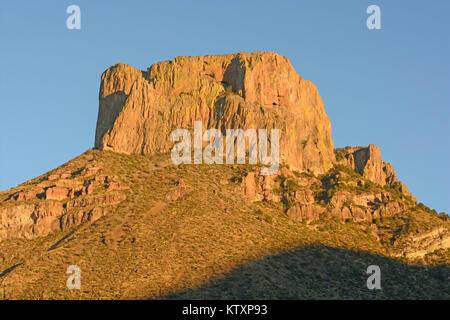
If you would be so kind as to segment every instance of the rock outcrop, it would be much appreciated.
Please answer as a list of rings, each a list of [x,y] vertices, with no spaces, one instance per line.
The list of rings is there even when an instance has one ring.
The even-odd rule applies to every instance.
[[[315,204],[309,204],[307,205],[297,205],[292,207],[287,210],[286,214],[291,218],[298,221],[302,221],[311,222],[316,221],[320,219],[320,215],[325,211],[325,208]]]
[[[337,158],[337,163],[347,166],[367,179],[383,186],[387,184],[392,185],[398,181],[397,177],[390,163],[382,161],[380,150],[376,145],[371,144],[367,147],[348,147],[344,149],[340,149],[340,154]]]
[[[180,128],[191,129],[195,120],[202,120],[203,128],[230,129],[271,129],[275,128],[280,130],[280,161],[300,171],[309,170],[318,173],[323,173],[329,169],[335,159],[331,137],[331,127],[320,96],[313,83],[300,77],[295,71],[287,58],[271,52],[257,52],[214,56],[182,57],[154,64],[144,72],[124,64],[118,64],[111,67],[104,72],[101,79],[99,110],[95,142],[95,148],[130,154],[147,154],[164,153],[170,151],[174,144],[170,139],[171,131]]]
[[[284,167],[274,176],[261,176],[255,171],[248,172],[236,179],[242,195],[250,201],[270,201],[284,204],[286,214],[295,220],[311,222],[321,219],[327,211],[330,216],[342,221],[351,220],[358,222],[372,222],[377,219],[390,217],[416,207],[416,199],[405,190],[401,190],[402,184],[396,180],[395,187],[384,187],[376,183],[369,183],[371,180],[355,173],[351,174],[338,170],[343,168],[338,166],[318,178],[311,174],[299,174]]]
[[[428,254],[437,250],[444,250],[450,248],[450,230],[443,227],[439,227],[427,232],[425,232],[419,235],[415,235],[397,240],[394,244],[394,248],[397,248],[395,255],[414,259],[415,258],[421,258]]]
[[[77,226],[84,223],[92,222],[113,211],[116,205],[125,200],[127,196],[121,191],[129,188],[121,185],[117,177],[102,175],[100,167],[88,165],[78,170],[54,172],[29,181],[21,185],[2,202],[0,208],[0,240],[18,238],[25,238],[30,239],[46,235]]]
[[[336,156],[336,163],[347,167],[358,173],[363,177],[382,186],[386,185],[395,188],[402,193],[410,197],[413,201],[417,202],[417,200],[409,191],[405,184],[399,181],[391,164],[382,160],[379,148],[375,144],[371,144],[367,147],[353,147],[339,148],[335,150]]]

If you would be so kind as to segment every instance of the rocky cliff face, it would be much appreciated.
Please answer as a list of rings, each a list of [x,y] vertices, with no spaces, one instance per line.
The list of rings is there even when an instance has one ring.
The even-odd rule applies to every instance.
[[[412,198],[416,203],[417,200],[409,191],[405,184],[399,181],[391,164],[382,160],[379,148],[375,144],[371,144],[367,147],[349,147],[337,149],[335,150],[336,156],[336,163],[345,166],[358,173],[364,178],[382,186],[387,186],[394,187],[404,194]]]
[[[0,240],[16,238],[25,238],[30,239],[69,229],[85,223],[92,222],[112,212],[117,205],[127,198],[124,191],[128,188],[120,184],[118,177],[103,174],[101,167],[91,163],[75,166],[71,163],[21,185],[0,196]]]
[[[387,184],[392,185],[398,181],[397,177],[390,163],[384,162],[382,160],[379,148],[375,144],[371,144],[367,147],[349,147],[339,150],[337,159],[337,163],[342,164],[360,174],[365,178],[383,186]]]
[[[309,170],[318,173],[323,173],[331,167],[334,160],[333,143],[331,139],[331,127],[320,96],[313,83],[300,77],[293,68],[288,59],[275,53],[264,52],[198,57],[179,57],[173,60],[154,64],[144,72],[124,64],[117,64],[105,71],[101,77],[100,100],[95,142],[95,148],[130,154],[151,154],[168,152],[174,146],[169,137],[172,131],[179,128],[192,129],[194,120],[201,120],[204,128],[230,129],[270,129],[275,128],[280,130],[280,160],[294,168],[301,171]]]

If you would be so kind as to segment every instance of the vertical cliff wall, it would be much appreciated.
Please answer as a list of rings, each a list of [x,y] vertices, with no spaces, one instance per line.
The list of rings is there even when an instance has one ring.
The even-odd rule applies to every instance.
[[[280,130],[280,155],[281,161],[300,171],[309,170],[319,173],[324,172],[332,166],[334,156],[330,122],[325,112],[321,98],[313,83],[300,77],[295,71],[287,58],[271,52],[255,52],[213,56],[187,57],[179,57],[173,60],[155,63],[145,72],[124,64],[117,64],[106,70],[101,77],[100,100],[95,142],[95,148],[131,154],[136,153],[151,154],[171,151],[173,144],[170,139],[171,132],[178,128],[192,129],[194,121],[201,120],[204,128],[234,129],[238,128],[269,129],[275,128]]]

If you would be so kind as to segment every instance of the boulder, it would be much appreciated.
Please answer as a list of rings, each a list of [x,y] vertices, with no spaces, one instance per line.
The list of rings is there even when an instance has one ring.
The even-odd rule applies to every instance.
[[[288,192],[283,195],[283,202],[286,203],[296,202],[302,204],[309,204],[314,203],[315,199],[314,197],[314,193],[309,189],[299,189],[299,190]]]
[[[407,209],[408,209],[408,206],[404,203],[400,201],[390,201],[386,203],[383,203],[373,212],[374,218],[383,217],[389,217]]]
[[[325,208],[319,205],[313,204],[310,204],[306,205],[296,205],[289,208],[286,213],[289,217],[295,220],[300,221],[305,221],[309,222],[316,221],[320,219],[320,215],[325,211]]]
[[[67,198],[70,196],[70,189],[64,188],[65,187],[52,186],[54,187],[50,187],[45,190],[45,199],[50,200],[59,200]]]
[[[256,188],[255,177],[255,173],[253,172],[248,172],[242,179],[241,187],[242,189],[242,194],[243,194],[245,198],[252,200],[256,200],[256,192],[257,192]]]

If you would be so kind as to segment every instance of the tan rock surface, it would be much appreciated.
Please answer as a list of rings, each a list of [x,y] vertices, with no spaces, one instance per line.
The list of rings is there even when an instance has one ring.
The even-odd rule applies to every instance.
[[[379,148],[375,144],[371,144],[367,147],[363,147],[345,148],[345,154],[342,159],[338,160],[338,163],[346,166],[361,174],[365,178],[382,186],[387,184],[392,185],[398,181],[395,173],[390,163],[383,162]]]
[[[104,72],[101,79],[100,100],[95,143],[96,148],[130,154],[136,153],[149,154],[167,152],[174,146],[169,137],[173,130],[179,128],[192,128],[194,120],[202,120],[204,128],[233,128],[252,129],[275,128],[280,129],[280,159],[299,171],[310,170],[322,173],[331,167],[334,157],[330,122],[325,112],[321,98],[313,83],[300,77],[295,71],[287,58],[271,52],[257,52],[214,56],[180,57],[173,60],[156,63],[145,72],[124,64],[114,65]]]
[[[297,205],[290,208],[286,212],[289,217],[295,220],[300,221],[305,221],[310,222],[319,220],[320,216],[325,210],[325,208],[315,204],[310,204],[306,205]]]

